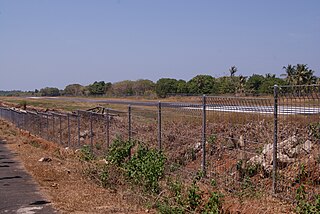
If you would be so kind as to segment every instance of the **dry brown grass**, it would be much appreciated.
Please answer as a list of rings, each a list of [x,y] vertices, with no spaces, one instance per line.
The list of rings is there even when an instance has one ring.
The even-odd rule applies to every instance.
[[[145,213],[146,208],[141,205],[135,194],[129,189],[122,189],[118,186],[116,191],[112,188],[103,188],[89,178],[84,172],[87,167],[85,163],[80,161],[77,155],[74,151],[60,147],[55,144],[30,135],[23,131],[18,130],[8,123],[0,119],[0,135],[2,140],[6,140],[8,148],[14,152],[22,162],[26,169],[40,185],[41,189],[52,203],[52,205],[62,213]],[[43,157],[49,157],[53,160],[50,162],[39,162],[38,160]]]

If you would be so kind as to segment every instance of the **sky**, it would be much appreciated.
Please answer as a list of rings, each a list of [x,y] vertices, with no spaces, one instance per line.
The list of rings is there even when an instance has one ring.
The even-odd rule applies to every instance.
[[[300,63],[307,64],[320,77],[320,0],[314,0],[19,0],[0,0],[0,90],[33,90],[45,87],[57,87],[62,89],[69,84],[76,83],[87,85],[96,81],[116,82],[126,80],[149,79],[155,81],[164,77],[188,80],[199,74],[207,74],[217,77],[229,74],[229,68],[234,65],[238,68],[237,74],[245,75],[273,73],[279,75],[284,72],[282,66]]]

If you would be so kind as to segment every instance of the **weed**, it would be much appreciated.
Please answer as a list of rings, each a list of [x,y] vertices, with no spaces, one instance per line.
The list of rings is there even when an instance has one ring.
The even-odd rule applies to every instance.
[[[40,144],[37,142],[33,140],[28,142],[30,143],[29,144],[34,147],[36,148],[40,148]]]
[[[304,164],[302,164],[304,163],[300,164],[298,175],[296,176],[295,181],[296,183],[300,183],[308,177],[308,172],[307,172]]]
[[[205,205],[202,214],[219,214],[221,212],[222,208],[222,202],[221,198],[224,196],[221,194],[216,192],[212,192],[210,197],[208,201]]]
[[[196,210],[196,208],[198,208],[201,203],[201,195],[199,191],[199,187],[193,181],[193,183],[190,188],[189,188],[187,192],[188,192],[187,200],[188,204],[188,208],[192,210]]]
[[[24,110],[26,110],[27,106],[27,101],[26,100],[23,100],[19,101],[19,106]]]
[[[318,140],[320,139],[320,122],[316,123],[313,123],[309,125],[309,132],[311,136]]]
[[[239,173],[239,177],[241,181],[246,177],[252,177],[256,175],[261,167],[259,164],[248,164],[243,162],[243,160],[239,160],[236,165],[236,168]]]
[[[175,180],[177,181],[173,181],[169,182],[169,189],[172,193],[173,191],[173,197],[176,203],[180,205],[183,205],[184,203],[183,194],[182,196],[182,191],[183,185],[181,181]]]
[[[157,204],[157,208],[159,212],[159,213],[164,214],[183,214],[186,212],[180,207],[174,206],[170,206],[168,202],[163,202],[165,203],[159,203]]]
[[[97,150],[101,150],[102,148],[102,143],[97,143],[96,142],[95,147]]]
[[[307,199],[307,193],[305,189],[304,185],[300,185],[296,192],[296,201],[297,205],[296,208],[296,212],[300,214],[313,214],[320,213],[320,195],[316,195],[315,198],[314,202],[308,202]]]
[[[197,170],[196,176],[195,174],[194,180],[198,181],[202,179],[201,178],[205,177],[205,172],[203,170],[199,170],[198,172]]]
[[[80,150],[80,159],[84,161],[91,161],[95,159],[95,157],[90,148],[88,145],[83,145],[81,149]]]
[[[212,187],[216,187],[217,185],[217,183],[215,179],[211,179],[210,183]]]
[[[208,138],[207,141],[210,145],[215,143],[216,139],[217,138],[215,134],[211,134]]]
[[[109,175],[107,166],[104,166],[100,172],[99,175],[99,179],[101,183],[101,184],[104,188],[107,187],[108,183],[108,181]]]

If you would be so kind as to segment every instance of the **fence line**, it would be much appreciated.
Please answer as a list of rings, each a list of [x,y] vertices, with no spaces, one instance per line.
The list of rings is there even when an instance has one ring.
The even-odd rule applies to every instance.
[[[0,117],[14,124],[19,128],[61,145],[76,148],[87,145],[94,154],[102,155],[114,139],[134,140],[142,138],[149,146],[162,150],[167,154],[170,172],[180,168],[181,173],[190,176],[195,175],[201,171],[202,175],[208,178],[215,179],[223,186],[232,191],[238,191],[240,186],[246,182],[277,195],[287,198],[293,199],[292,191],[296,189],[295,184],[289,184],[287,180],[306,185],[316,194],[314,187],[320,183],[320,179],[312,181],[310,186],[307,176],[300,171],[297,178],[291,173],[296,173],[302,165],[308,175],[319,174],[320,152],[319,142],[320,138],[320,86],[274,86],[274,96],[270,98],[260,98],[205,96],[199,97],[192,103],[108,101],[101,102],[114,105],[125,105],[128,111],[119,111],[115,109],[105,108],[102,114],[79,110],[74,113],[38,112],[26,111],[12,108],[0,107]],[[304,162],[308,155],[312,155],[316,162]]]

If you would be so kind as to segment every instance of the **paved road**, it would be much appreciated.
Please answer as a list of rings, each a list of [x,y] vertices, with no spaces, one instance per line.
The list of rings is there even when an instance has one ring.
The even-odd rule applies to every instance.
[[[48,201],[42,196],[41,196],[37,185],[30,175],[26,172],[18,161],[14,154],[7,149],[4,142],[0,142],[0,213],[34,214],[46,214],[57,213],[51,206],[49,201]]]

